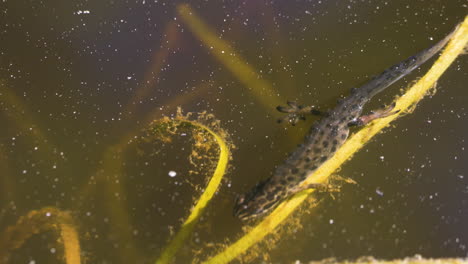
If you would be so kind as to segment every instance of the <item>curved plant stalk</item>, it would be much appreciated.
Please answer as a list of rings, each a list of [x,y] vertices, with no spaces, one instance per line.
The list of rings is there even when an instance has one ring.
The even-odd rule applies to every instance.
[[[44,132],[44,131],[34,120],[33,115],[21,98],[15,94],[13,90],[8,87],[6,82],[0,79],[0,110],[22,131],[24,131],[31,141],[31,145],[39,147],[35,153],[36,157],[41,157],[50,156],[54,151],[57,152],[57,148],[50,139]]]
[[[16,224],[7,228],[0,237],[0,263],[8,263],[8,260],[12,251],[19,248],[31,237],[36,234],[39,234],[50,230],[55,231],[60,238],[59,240],[63,245],[65,263],[70,264],[81,264],[80,249],[80,245],[78,236],[75,225],[73,223],[73,219],[70,213],[66,211],[62,211],[53,207],[45,207],[39,210],[35,210],[31,211],[25,216],[20,217]]]
[[[399,114],[392,115],[386,118],[376,120],[353,135],[336,153],[332,158],[327,161],[304,182],[304,184],[317,183],[323,182],[337,169],[374,136],[391,122],[400,116],[405,113],[422,99],[434,85],[437,80],[463,50],[468,42],[468,15],[457,30],[440,57],[428,72],[402,96],[396,100],[396,107],[401,110]],[[260,241],[282,223],[284,219],[292,213],[314,190],[310,189],[301,192],[279,205],[275,210],[256,226],[238,240],[223,251],[203,263],[216,264],[220,264],[227,263],[243,253],[252,246]]]
[[[116,143],[109,146],[103,151],[103,160],[102,165],[92,176],[87,183],[83,185],[78,193],[84,197],[91,197],[91,193],[95,191],[98,183],[99,184],[106,182],[106,171],[117,171],[122,161],[112,161],[112,155],[116,153],[123,152],[126,150],[130,143],[134,141],[141,129],[150,125],[153,120],[161,118],[162,115],[170,109],[175,109],[177,105],[183,105],[189,103],[194,98],[207,91],[211,86],[206,83],[202,83],[196,90],[190,93],[180,95],[173,98],[168,102],[164,104],[165,108],[162,110],[158,108],[152,111],[143,118],[142,125],[132,129],[120,138]],[[117,160],[117,157],[113,158]]]
[[[247,87],[247,91],[251,93],[265,108],[269,110],[283,103],[275,95],[277,94],[272,87],[270,83],[260,77],[257,71],[251,66],[225,41],[218,37],[215,33],[194,11],[188,4],[181,4],[177,6],[178,14],[195,36],[199,38],[201,42],[203,42],[208,49],[212,50],[212,54],[242,83]]]
[[[162,113],[179,105],[187,104],[190,100],[207,91],[210,87],[207,83],[203,83],[193,92],[177,96],[165,104],[164,111],[158,108],[151,112],[144,118],[141,126],[132,129],[127,133],[119,138],[118,142],[107,147],[104,151],[102,157],[102,163],[81,188],[78,192],[80,196],[90,199],[99,187],[103,187],[105,198],[103,201],[113,221],[110,222],[110,228],[113,233],[119,234],[119,240],[130,246],[123,247],[120,253],[123,259],[127,262],[140,262],[142,255],[136,246],[135,239],[131,232],[132,222],[128,213],[128,206],[125,200],[121,199],[116,202],[116,193],[124,195],[127,192],[125,186],[122,186],[122,174],[123,154],[129,145],[138,137],[138,133],[141,132],[142,127],[148,127],[152,121],[161,117]]]
[[[215,170],[204,191],[192,209],[190,214],[184,222],[178,232],[170,242],[166,246],[163,250],[161,256],[156,260],[155,264],[160,264],[169,263],[173,258],[178,250],[189,236],[208,203],[212,198],[218,188],[221,181],[225,173],[230,155],[229,147],[223,136],[217,133],[207,126],[199,122],[189,120],[182,116],[180,108],[179,107],[176,119],[170,120],[168,122],[174,122],[174,126],[178,127],[181,126],[192,126],[195,128],[201,129],[209,133],[215,140],[219,148],[219,156]],[[160,131],[156,131],[157,134]]]

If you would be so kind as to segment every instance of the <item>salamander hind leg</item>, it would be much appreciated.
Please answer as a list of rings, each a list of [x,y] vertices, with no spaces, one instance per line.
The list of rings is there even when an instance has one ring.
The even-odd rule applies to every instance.
[[[278,111],[283,113],[287,113],[287,115],[279,119],[278,118],[278,123],[283,123],[281,122],[287,121],[293,125],[294,126],[300,120],[304,120],[306,119],[306,115],[322,115],[322,112],[321,112],[313,107],[314,106],[309,106],[297,105],[297,103],[291,101],[287,101],[287,106],[276,106]]]
[[[334,193],[340,192],[342,187],[343,183],[353,184],[357,184],[355,181],[349,178],[345,178],[337,175],[331,175],[327,182],[321,183],[316,183],[304,184],[295,188],[292,193],[296,193],[307,189],[315,189],[319,194],[325,193],[329,194],[333,199],[335,198],[333,194]]]
[[[395,107],[396,103],[393,103],[393,104],[385,108],[380,109],[367,115],[363,115],[348,123],[348,126],[363,126],[367,124],[376,119],[387,117],[391,115],[395,114],[399,112],[399,110],[393,111],[392,111]]]
[[[335,184],[325,183],[311,183],[309,184],[305,184],[301,186],[296,187],[292,192],[295,193],[305,190],[310,189],[315,189],[317,192],[322,193],[326,193],[339,192],[340,190],[340,186]]]

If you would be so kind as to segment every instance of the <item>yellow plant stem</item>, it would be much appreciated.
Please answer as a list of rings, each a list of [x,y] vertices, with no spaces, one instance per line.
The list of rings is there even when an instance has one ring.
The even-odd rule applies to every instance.
[[[61,222],[63,223],[59,223],[60,229],[60,233],[64,247],[64,253],[65,259],[67,264],[77,264],[81,263],[80,249],[80,245],[78,235],[76,230],[74,226],[65,222]],[[66,216],[69,217],[71,216]]]
[[[337,151],[335,155],[310,176],[304,184],[317,183],[325,181],[328,177],[375,135],[379,132],[391,122],[407,111],[424,97],[437,80],[463,50],[468,42],[468,16],[457,30],[440,57],[425,76],[423,77],[414,85],[401,97],[396,100],[396,109],[400,109],[400,113],[388,117],[383,119],[378,119],[355,134]],[[220,264],[227,263],[244,252],[253,245],[259,242],[268,234],[281,224],[285,218],[291,214],[307,197],[314,190],[305,190],[295,195],[290,199],[279,205],[273,212],[241,238],[223,251],[205,262],[203,263],[212,264]]]
[[[214,30],[205,23],[188,4],[180,4],[177,8],[179,15],[186,25],[191,31],[207,48],[211,50],[214,57],[224,65],[242,84],[246,86],[248,92],[252,94],[266,109],[270,110],[282,103],[270,83],[260,77],[257,71],[251,66],[224,40],[217,36]]]
[[[182,246],[183,242],[187,239],[197,221],[200,217],[204,209],[212,198],[216,191],[225,173],[229,158],[230,152],[227,144],[222,137],[206,126],[197,122],[187,120],[182,122],[188,122],[192,125],[200,128],[206,131],[215,138],[216,141],[219,146],[220,152],[216,168],[205,190],[197,201],[190,214],[183,224],[180,230],[163,250],[161,256],[156,260],[155,264],[160,264],[169,263],[173,258],[178,249]]]

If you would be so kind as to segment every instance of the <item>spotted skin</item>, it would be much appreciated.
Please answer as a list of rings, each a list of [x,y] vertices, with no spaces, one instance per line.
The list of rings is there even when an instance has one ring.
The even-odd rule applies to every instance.
[[[351,94],[340,102],[335,108],[330,111],[311,127],[302,144],[292,152],[283,164],[279,166],[271,177],[259,183],[248,192],[238,197],[234,209],[234,215],[242,220],[247,220],[261,216],[274,209],[277,205],[297,192],[305,189],[300,187],[302,182],[326,161],[331,158],[348,137],[350,125],[364,125],[374,119],[390,115],[392,107],[367,116],[361,116],[363,108],[371,98],[418,67],[438,52],[449,40],[453,32],[433,46],[389,68],[359,88],[351,90]],[[278,110],[284,112],[292,112],[280,106]],[[288,103],[296,108],[296,106]]]

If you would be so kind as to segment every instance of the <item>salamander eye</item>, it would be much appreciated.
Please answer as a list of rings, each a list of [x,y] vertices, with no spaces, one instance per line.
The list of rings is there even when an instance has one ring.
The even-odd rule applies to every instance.
[[[235,204],[242,204],[245,200],[245,196],[243,193],[242,195],[238,195],[235,200]]]

